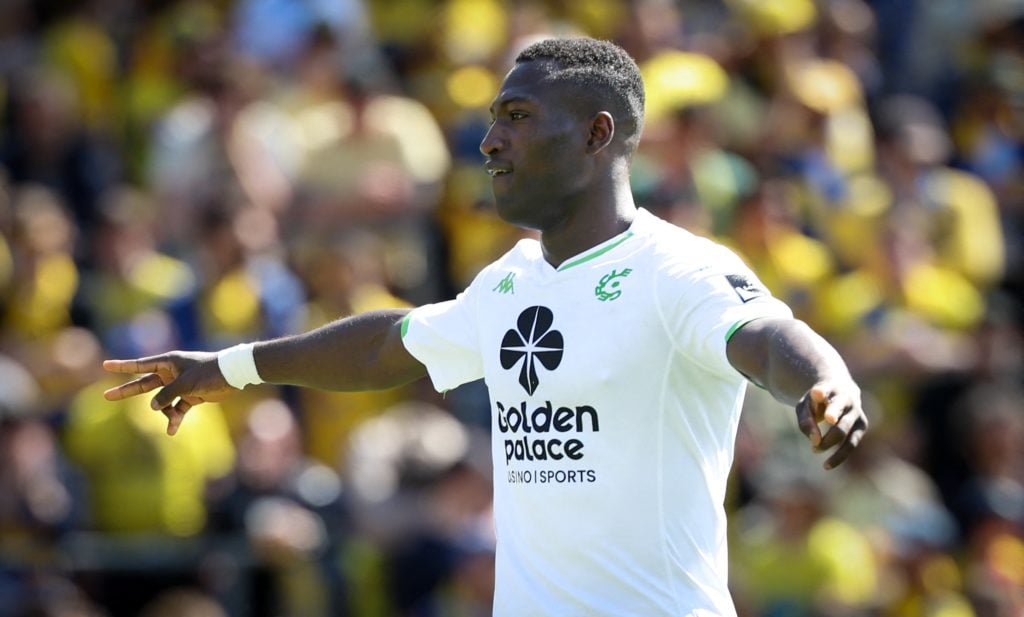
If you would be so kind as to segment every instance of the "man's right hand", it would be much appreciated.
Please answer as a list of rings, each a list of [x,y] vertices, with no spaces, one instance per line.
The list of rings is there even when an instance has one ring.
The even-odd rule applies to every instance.
[[[185,352],[177,351],[160,355],[128,360],[107,360],[102,364],[107,371],[124,374],[143,374],[142,376],[105,391],[104,396],[108,401],[116,401],[150,392],[158,388],[162,388],[151,401],[151,408],[162,411],[168,419],[167,433],[172,436],[176,433],[187,411],[200,403],[220,400],[239,390],[227,384],[219,368],[216,352]]]

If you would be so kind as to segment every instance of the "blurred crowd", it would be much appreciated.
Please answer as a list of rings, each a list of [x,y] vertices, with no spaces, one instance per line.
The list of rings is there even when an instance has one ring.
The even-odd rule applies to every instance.
[[[648,116],[632,174],[637,202],[662,217],[735,248],[794,311],[840,348],[863,388],[873,431],[845,467],[826,474],[799,433],[791,413],[756,388],[748,395],[730,495],[732,586],[741,616],[1021,617],[1024,606],[1024,1],[1008,0],[6,0],[0,3],[0,617],[315,617],[328,615],[435,617],[488,615],[494,578],[487,393],[479,382],[438,397],[425,382],[386,392],[341,394],[262,386],[191,412],[177,437],[164,436],[164,418],[140,399],[110,404],[101,393],[119,380],[102,372],[101,361],[183,349],[209,349],[301,331],[356,312],[449,299],[525,233],[496,219],[478,145],[489,123],[487,107],[517,51],[540,37],[582,34],[614,40],[637,58],[647,83]]]

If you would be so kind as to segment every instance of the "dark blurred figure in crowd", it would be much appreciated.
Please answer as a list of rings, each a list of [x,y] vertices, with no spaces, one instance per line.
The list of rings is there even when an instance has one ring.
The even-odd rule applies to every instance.
[[[69,207],[76,223],[85,234],[92,232],[97,221],[100,197],[121,178],[120,160],[112,145],[83,127],[76,106],[76,95],[70,84],[59,73],[40,69],[19,75],[10,81],[8,112],[4,117],[8,124],[0,135],[0,166],[6,167],[13,183],[38,183],[54,190]]]
[[[228,617],[228,613],[216,600],[198,589],[186,588],[175,588],[162,593],[144,607],[139,617]]]
[[[349,526],[343,504],[340,478],[331,468],[313,461],[303,454],[300,430],[291,410],[280,400],[266,399],[252,407],[238,449],[238,462],[234,473],[212,485],[210,490],[211,530],[228,534],[242,534],[252,547],[256,570],[250,607],[253,616],[282,614],[304,616],[349,614],[347,585],[339,569],[340,550]]]
[[[188,264],[160,250],[159,242],[162,219],[157,205],[148,193],[129,186],[117,186],[102,197],[96,229],[84,239],[91,243],[92,267],[84,271],[77,300],[79,316],[99,336],[106,350],[148,348],[162,338],[195,345],[195,338],[187,338],[187,324],[179,317],[197,293],[197,280]],[[167,328],[154,327],[159,315],[166,320]]]
[[[1024,388],[1019,384],[979,385],[964,395],[956,409],[959,415],[953,425],[961,428],[960,434],[971,474],[960,487],[953,503],[954,512],[958,515],[968,552],[966,571],[968,590],[979,608],[979,613],[999,617],[1017,615],[1024,609],[1024,578],[1020,566],[1024,550],[1024,450],[1020,447],[1024,440]]]
[[[494,532],[491,520],[491,483],[486,438],[475,429],[467,429],[445,411],[425,403],[405,403],[390,409],[359,427],[353,437],[346,470],[357,526],[371,543],[363,557],[367,570],[356,578],[377,570],[383,580],[376,585],[377,614],[428,617],[439,615],[487,615],[491,609],[494,581]],[[371,610],[368,605],[362,604],[360,610]],[[373,603],[373,595],[362,599]]]
[[[69,532],[82,525],[87,518],[86,487],[82,477],[66,462],[54,430],[43,413],[41,392],[35,380],[25,368],[7,356],[0,356],[0,499],[0,614],[79,615],[86,617],[94,615],[81,593],[61,574],[62,562],[55,545]]]

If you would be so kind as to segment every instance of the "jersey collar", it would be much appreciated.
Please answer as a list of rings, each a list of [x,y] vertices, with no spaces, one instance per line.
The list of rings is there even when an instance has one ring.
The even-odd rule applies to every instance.
[[[611,251],[634,236],[635,232],[630,228],[616,236],[598,245],[581,254],[562,263],[555,271],[562,272],[597,258]]]
[[[639,207],[635,216],[628,229],[613,237],[579,254],[564,261],[555,271],[563,272],[596,259],[612,251],[635,237],[646,222],[647,217],[652,216],[645,210]]]

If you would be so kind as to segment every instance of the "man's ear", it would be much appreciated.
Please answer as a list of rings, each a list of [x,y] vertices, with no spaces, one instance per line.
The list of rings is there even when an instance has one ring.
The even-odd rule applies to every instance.
[[[590,131],[587,143],[587,148],[589,153],[596,153],[610,145],[613,139],[615,130],[615,124],[612,115],[606,111],[601,111],[594,116],[590,124]]]

